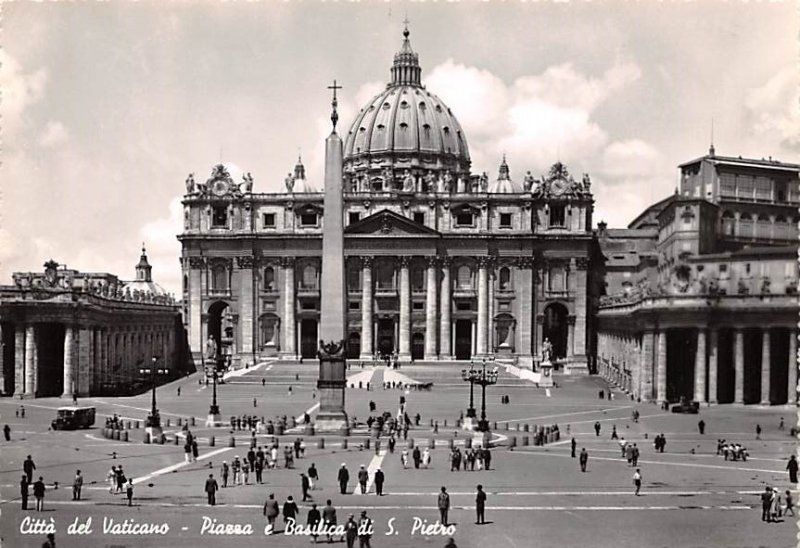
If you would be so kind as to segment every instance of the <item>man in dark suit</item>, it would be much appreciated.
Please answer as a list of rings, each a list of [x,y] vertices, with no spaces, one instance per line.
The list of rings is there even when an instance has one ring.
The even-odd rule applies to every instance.
[[[209,476],[205,483],[205,491],[207,494],[208,504],[213,506],[216,502],[216,491],[219,489],[217,481],[214,479],[213,474],[209,474]]]
[[[582,472],[586,472],[586,469],[588,461],[588,453],[585,448],[582,448],[579,458],[580,465],[581,469]]]
[[[374,482],[377,496],[383,496],[383,486],[385,478],[384,474],[379,467],[374,474]]]
[[[29,487],[26,475],[23,475],[20,483],[21,505],[21,510],[27,510],[27,506],[29,494]]]
[[[484,517],[485,509],[486,494],[483,490],[483,488],[481,484],[477,485],[476,502],[476,515],[477,519],[476,524],[485,524],[485,515]]]
[[[347,485],[349,481],[349,472],[346,467],[346,463],[342,463],[340,469],[338,473],[338,480],[340,488],[340,494],[347,494]]]

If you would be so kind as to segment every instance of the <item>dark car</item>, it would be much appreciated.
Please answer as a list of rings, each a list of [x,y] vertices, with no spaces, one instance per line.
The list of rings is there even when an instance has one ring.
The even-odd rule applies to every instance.
[[[671,411],[674,413],[697,414],[699,413],[699,402],[695,401],[681,401],[681,402],[672,406]]]
[[[56,419],[52,421],[51,426],[53,430],[68,430],[88,428],[94,425],[95,419],[95,407],[62,407],[57,409],[57,415]]]

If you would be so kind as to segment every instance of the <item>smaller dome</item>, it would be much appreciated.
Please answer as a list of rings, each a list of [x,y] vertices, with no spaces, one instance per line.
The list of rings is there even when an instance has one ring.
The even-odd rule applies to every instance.
[[[491,183],[488,188],[488,193],[501,194],[506,194],[521,193],[523,192],[519,185],[511,179],[509,167],[504,153],[500,167],[497,180]]]
[[[136,291],[143,293],[149,293],[155,296],[166,296],[167,292],[158,284],[152,281],[151,273],[152,269],[147,257],[144,242],[142,245],[142,251],[139,262],[136,266],[136,279],[133,281],[125,282],[123,286],[123,291],[130,290],[131,295]]]
[[[294,170],[294,192],[303,193],[316,193],[320,190],[313,184],[306,179],[305,168],[299,155],[298,160]]]

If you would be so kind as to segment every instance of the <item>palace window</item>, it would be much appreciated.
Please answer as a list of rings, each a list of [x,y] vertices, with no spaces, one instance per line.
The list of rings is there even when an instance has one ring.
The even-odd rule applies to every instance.
[[[219,265],[212,268],[212,289],[215,291],[228,291],[228,272],[226,267]]]
[[[265,291],[275,291],[275,277],[274,270],[271,266],[264,269],[264,281],[263,286]]]
[[[467,209],[463,209],[456,213],[456,226],[474,226],[474,216],[471,210]]]
[[[506,267],[502,267],[499,272],[499,290],[504,291],[510,289],[510,269]]]
[[[216,206],[213,208],[212,221],[212,227],[217,228],[222,228],[227,227],[228,222],[227,207],[225,206]]]
[[[549,227],[565,227],[565,207],[562,205],[550,205]]]
[[[360,310],[360,302],[358,301],[353,301],[349,302],[349,310],[353,311],[357,311]]]
[[[387,262],[379,262],[375,268],[375,279],[377,287],[381,289],[385,289],[389,290],[394,289],[394,269],[392,265]]]
[[[352,225],[360,220],[360,213],[358,212],[350,212],[348,215],[348,224]]]
[[[263,224],[265,228],[274,228],[276,225],[276,215],[273,213],[263,213]]]
[[[360,277],[359,268],[353,264],[349,264],[347,270],[347,285],[348,291],[356,291],[360,289]]]
[[[412,309],[415,310],[424,310],[425,304],[424,302],[416,301],[412,303]]]
[[[424,225],[425,223],[425,213],[423,212],[414,212],[413,215],[413,221],[416,223]]]
[[[423,269],[419,267],[416,267],[411,270],[411,283],[412,291],[423,291],[424,289],[425,273]]]
[[[309,227],[318,226],[318,216],[316,212],[305,212],[300,215],[301,226]]]
[[[466,290],[471,289],[471,271],[468,265],[463,265],[458,268],[457,275],[457,286],[459,289]]]
[[[500,227],[505,228],[511,228],[512,224],[512,214],[510,213],[501,213],[500,216]]]

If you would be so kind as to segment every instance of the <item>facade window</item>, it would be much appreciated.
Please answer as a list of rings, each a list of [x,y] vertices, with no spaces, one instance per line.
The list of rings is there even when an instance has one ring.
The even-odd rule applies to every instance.
[[[372,191],[377,192],[381,192],[383,189],[383,181],[378,178],[374,178],[371,183],[371,187]]]
[[[300,218],[301,220],[301,226],[317,226],[318,222],[318,216],[316,212],[306,212],[301,214]]]
[[[471,270],[467,265],[463,265],[458,268],[457,275],[457,287],[463,290],[467,290],[471,288]]]
[[[457,304],[456,309],[460,311],[468,311],[472,309],[471,304],[472,303],[466,302],[460,302],[458,303]]]
[[[380,262],[375,269],[375,281],[378,288],[383,289],[394,289],[394,269],[392,265],[386,262]]]
[[[317,289],[317,272],[316,268],[312,265],[308,265],[303,268],[302,286],[306,289]]]
[[[565,207],[562,205],[550,205],[549,227],[565,227]]]
[[[424,225],[425,223],[425,213],[423,212],[414,212],[413,215],[413,221],[416,223]]]
[[[353,301],[349,302],[349,310],[353,311],[357,311],[360,310],[360,302],[356,301]]]
[[[348,215],[348,224],[352,225],[360,220],[360,213],[358,212],[350,212]]]
[[[226,206],[216,206],[213,208],[212,219],[212,227],[218,228],[223,227],[227,227],[227,222],[228,218]]]
[[[188,292],[189,288],[188,276],[184,275],[183,278],[183,292],[186,293]]]
[[[223,266],[215,266],[212,271],[212,289],[215,291],[228,291],[228,274],[227,269]]]
[[[456,214],[456,226],[474,226],[474,217],[473,213],[469,210],[462,210]]]
[[[416,301],[412,303],[412,309],[415,310],[424,310],[425,304],[424,302]]]
[[[273,213],[263,213],[263,224],[265,228],[276,228],[276,215]]]
[[[510,213],[501,213],[500,216],[500,227],[505,228],[511,228],[512,224],[512,214]]]
[[[502,267],[499,272],[499,288],[501,291],[510,290],[510,269],[506,267]]]
[[[349,265],[347,271],[347,286],[349,291],[356,291],[360,289],[360,281],[359,270],[356,265]]]
[[[275,290],[275,277],[274,270],[271,266],[264,269],[264,290],[270,292]]]
[[[564,269],[556,267],[550,269],[549,282],[551,292],[552,291],[566,291]]]
[[[411,283],[412,291],[424,291],[425,272],[422,268],[416,267],[411,270]]]

